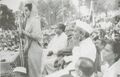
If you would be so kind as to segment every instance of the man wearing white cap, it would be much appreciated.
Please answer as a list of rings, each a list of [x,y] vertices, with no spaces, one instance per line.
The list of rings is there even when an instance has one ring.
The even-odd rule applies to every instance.
[[[90,33],[91,34],[93,30],[92,27],[85,22],[82,22],[78,20],[76,22],[76,27],[74,37],[75,40],[78,40],[78,45],[73,48],[72,53],[72,57],[71,55],[72,59],[72,63],[69,65],[68,65],[67,69],[69,70],[74,69],[74,66],[77,60],[81,57],[85,57],[90,59],[94,62],[95,62],[96,56],[96,50],[97,52],[96,47],[94,43],[90,37]]]
[[[65,68],[64,69],[57,72],[48,76],[45,77],[54,77],[55,76],[60,77],[65,74],[68,74],[70,70],[74,70],[75,68],[75,66],[76,60],[77,62],[80,57],[85,57],[90,59],[94,62],[95,62],[96,54],[96,49],[95,45],[90,37],[90,33],[91,34],[93,30],[92,30],[91,26],[84,22],[82,22],[78,20],[77,19],[76,24],[75,35],[74,33],[75,37],[74,36],[75,40],[78,40],[78,45],[77,46],[73,48],[71,59],[72,59],[72,62]]]
[[[84,22],[82,22],[78,20],[76,22],[76,28],[75,37],[76,35],[78,40],[79,38],[80,42],[78,47],[79,49],[80,50],[74,51],[75,49],[74,47],[73,51],[73,55],[76,53],[79,57],[77,58],[82,57],[87,57],[94,61],[95,61],[96,55],[96,49],[95,45],[90,37],[90,33],[91,34],[93,30],[91,26]]]

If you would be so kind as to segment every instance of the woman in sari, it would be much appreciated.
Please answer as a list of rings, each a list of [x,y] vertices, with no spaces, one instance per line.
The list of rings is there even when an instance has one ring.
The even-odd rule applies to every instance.
[[[26,24],[25,30],[22,31],[22,33],[25,37],[26,40],[25,43],[24,49],[26,54],[27,52],[28,58],[28,73],[29,77],[41,77],[41,66],[42,62],[41,64],[42,58],[42,49],[39,42],[41,38],[41,27],[39,18],[34,14],[33,16],[33,12],[34,8],[33,3],[29,3],[25,5],[25,12],[24,12],[26,19],[27,19]]]

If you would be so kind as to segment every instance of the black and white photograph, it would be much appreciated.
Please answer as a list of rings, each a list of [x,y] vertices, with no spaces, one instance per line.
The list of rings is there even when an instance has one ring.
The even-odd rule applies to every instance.
[[[0,77],[120,77],[120,0],[0,0]]]

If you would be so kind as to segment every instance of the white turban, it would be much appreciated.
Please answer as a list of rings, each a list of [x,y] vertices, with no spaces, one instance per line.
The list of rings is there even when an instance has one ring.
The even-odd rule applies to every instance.
[[[76,27],[82,28],[84,30],[90,34],[93,32],[93,28],[88,24],[85,22],[83,22],[79,20],[77,20],[76,23]]]

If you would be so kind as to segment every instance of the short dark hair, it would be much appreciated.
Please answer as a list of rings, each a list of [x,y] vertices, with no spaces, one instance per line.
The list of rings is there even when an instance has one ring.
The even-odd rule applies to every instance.
[[[115,59],[115,61],[118,61],[120,57],[120,42],[111,40],[109,40],[108,39],[107,44],[110,44],[112,47],[113,53],[118,55]]]
[[[80,57],[79,60],[79,65],[78,66],[79,70],[81,70],[84,75],[87,76],[91,76],[93,74],[94,70],[94,63],[91,59],[84,57]]]
[[[59,25],[58,23],[58,28],[62,30],[64,33],[65,31],[66,26],[64,24],[60,23]]]
[[[25,4],[25,8],[26,7],[30,10],[28,11],[32,11],[32,3],[29,3]]]

